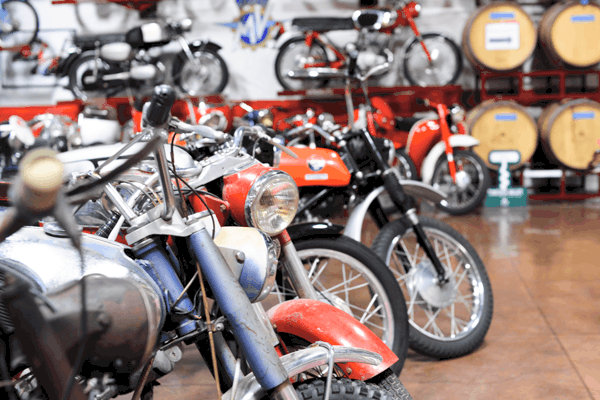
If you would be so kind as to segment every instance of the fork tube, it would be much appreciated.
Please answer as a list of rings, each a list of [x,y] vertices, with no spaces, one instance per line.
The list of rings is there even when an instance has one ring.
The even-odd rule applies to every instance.
[[[159,145],[154,152],[154,156],[156,160],[159,171],[160,182],[164,196],[164,208],[161,216],[165,221],[170,221],[175,210],[175,199],[169,172],[168,169],[164,146]]]
[[[221,310],[232,326],[234,334],[240,345],[252,370],[261,386],[267,390],[276,389],[284,389],[287,393],[290,389],[285,389],[285,384],[288,380],[287,371],[283,366],[274,348],[266,338],[265,326],[256,315],[246,294],[235,276],[205,228],[204,227],[190,236],[189,241],[190,249],[195,256]]]
[[[276,237],[278,238],[281,244],[283,252],[285,256],[284,263],[286,270],[289,275],[292,285],[297,294],[301,298],[305,298],[314,300],[318,300],[318,295],[311,282],[302,263],[293,243],[287,231],[284,231]]]

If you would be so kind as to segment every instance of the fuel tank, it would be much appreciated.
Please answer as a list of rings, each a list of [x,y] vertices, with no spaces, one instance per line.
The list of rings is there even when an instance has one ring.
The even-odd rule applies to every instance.
[[[279,168],[289,174],[295,181],[298,187],[315,186],[342,187],[348,185],[351,179],[351,174],[338,153],[330,149],[302,147],[294,147],[290,149],[299,157],[295,159],[282,152]]]
[[[42,228],[36,227],[25,227],[5,240],[0,245],[0,269],[19,276],[29,281],[39,292],[46,292],[53,291],[84,276],[97,274],[111,278],[119,278],[135,281],[143,287],[152,304],[152,309],[156,310],[157,331],[163,324],[166,313],[166,309],[160,289],[148,274],[132,259],[125,254],[127,247],[112,241],[96,236],[84,234],[81,239],[84,262],[82,266],[77,250],[72,245],[70,239],[55,237],[46,234]]]

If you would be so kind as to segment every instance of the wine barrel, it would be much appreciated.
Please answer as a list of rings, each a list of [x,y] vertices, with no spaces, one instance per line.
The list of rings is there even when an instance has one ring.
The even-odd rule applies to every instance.
[[[469,18],[463,31],[462,48],[467,58],[476,68],[500,72],[510,71],[520,67],[534,52],[537,40],[537,32],[534,24],[522,7],[512,2],[493,2],[476,10]]]
[[[525,109],[513,101],[498,101],[490,100],[480,104],[468,113],[466,120],[471,135],[480,141],[480,145],[474,147],[473,149],[486,163],[490,169],[498,170],[498,166],[489,162],[489,153],[494,150],[518,150],[521,154],[521,162],[510,166],[512,170],[518,168],[530,159],[536,149],[538,141],[537,127],[534,121]]]
[[[592,2],[584,5],[579,1],[572,1],[567,3],[558,3],[551,7],[544,15],[539,25],[539,35],[542,45],[550,60],[555,64],[563,63],[574,67],[583,68],[591,67],[600,62],[600,47],[597,40],[600,36],[600,6]]]
[[[600,103],[587,99],[579,99],[575,100],[564,100],[560,103],[553,104],[546,108],[538,120],[538,125],[542,142],[542,148],[549,160],[567,168],[581,171],[586,169],[593,157],[595,150],[599,148],[598,143],[600,139]]]

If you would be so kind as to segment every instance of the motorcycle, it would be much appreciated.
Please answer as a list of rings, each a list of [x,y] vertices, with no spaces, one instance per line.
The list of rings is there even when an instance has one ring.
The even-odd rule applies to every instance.
[[[479,145],[479,141],[467,134],[467,129],[464,123],[465,110],[457,104],[449,108],[444,104],[433,102],[427,99],[417,99],[420,104],[434,109],[438,114],[438,119],[422,118],[424,119],[394,117],[393,112],[383,99],[375,97],[372,101],[374,108],[373,118],[378,129],[374,129],[372,135],[393,140],[399,158],[409,158],[413,164],[401,171],[402,175],[409,175],[411,180],[420,176],[422,181],[444,192],[448,197],[445,204],[437,204],[439,208],[453,215],[465,214],[482,205],[485,200],[491,179],[489,171],[483,160],[472,151],[473,147]]]
[[[358,199],[347,221],[343,235],[361,241],[363,222],[368,212],[380,230],[371,247],[386,263],[396,277],[406,298],[410,324],[409,345],[415,351],[436,358],[458,357],[470,353],[481,345],[490,326],[493,312],[493,297],[491,285],[483,263],[472,245],[461,235],[446,223],[424,216],[418,216],[411,195],[446,205],[445,194],[421,182],[401,180],[397,169],[388,164],[394,157],[394,145],[385,145],[385,139],[372,137],[370,133],[376,131],[375,118],[365,82],[375,69],[390,68],[385,64],[375,67],[362,76],[356,65],[357,51],[351,47],[347,50],[350,58],[345,92],[350,127],[345,129],[336,126],[324,116],[320,126],[309,124],[287,131],[288,138],[310,130],[326,144],[330,143],[330,149],[311,148],[312,141],[308,147],[294,149],[303,160],[299,162],[282,154],[280,167],[288,165],[288,172],[297,180],[299,188],[311,185],[315,188],[301,199],[297,215],[324,218],[340,207],[319,205],[336,193],[353,193],[351,200]],[[366,101],[358,120],[354,120],[355,113],[351,93],[351,78],[360,82]],[[395,207],[392,211],[383,207],[379,197],[387,192]],[[311,160],[309,154],[314,151],[323,152],[318,158]],[[392,215],[399,210],[402,217],[390,222]],[[315,183],[320,181],[326,182],[330,186],[320,187]],[[320,215],[314,212],[322,207]]]
[[[95,173],[79,179],[66,191],[61,190],[64,170],[61,163],[47,150],[31,151],[22,162],[20,178],[13,188],[13,205],[0,223],[2,294],[0,373],[9,398],[38,398],[45,392],[50,398],[105,399],[134,390],[133,399],[151,398],[153,385],[158,377],[170,372],[181,357],[181,344],[194,342],[202,354],[211,353],[208,364],[215,375],[228,376],[233,382],[224,399],[258,398],[297,399],[312,395],[326,400],[334,392],[353,399],[376,398],[411,399],[389,367],[397,360],[390,349],[355,319],[327,304],[306,300],[292,300],[271,311],[273,319],[282,313],[281,323],[311,325],[312,338],[301,338],[304,344],[328,335],[319,326],[331,326],[333,320],[346,329],[343,340],[365,348],[333,346],[323,342],[288,354],[257,302],[273,283],[273,244],[253,227],[219,227],[207,213],[197,213],[184,217],[178,209],[163,145],[175,92],[164,86],[156,89],[150,102],[144,109],[148,129],[139,137],[149,139],[134,155],[119,165],[112,164],[120,153],[103,162]],[[99,196],[99,188],[131,225],[126,237],[133,247],[123,246],[96,236],[80,234],[67,205],[83,204]],[[141,189],[125,200],[110,183],[117,176],[142,161],[149,152],[153,152],[157,170],[147,178],[148,185],[159,181],[164,201],[156,206],[139,208],[138,200],[145,197]],[[242,376],[239,359],[225,341],[219,339],[221,333],[230,330],[252,372]],[[164,246],[166,234],[185,243],[186,257],[176,257]],[[18,230],[31,218],[52,214],[58,223]],[[268,198],[275,186],[271,178],[264,188]],[[122,154],[135,147],[139,139],[122,148]],[[252,203],[251,214],[263,207],[261,203]],[[294,213],[282,204],[276,211]],[[209,310],[208,297],[214,299],[214,308]],[[21,383],[25,394],[12,387]],[[327,365],[327,371],[318,370],[320,365]],[[29,381],[33,373],[38,384]],[[232,207],[232,213],[245,212]],[[232,265],[230,255],[238,262]],[[22,374],[28,367],[33,372]]]
[[[285,90],[300,90],[325,86],[329,79],[340,79],[344,77],[349,60],[342,50],[329,42],[322,34],[334,30],[358,30],[359,34],[355,44],[359,52],[358,67],[365,71],[384,62],[393,63],[394,32],[398,28],[410,26],[415,36],[405,48],[403,63],[404,75],[411,85],[428,86],[442,86],[452,84],[457,80],[462,69],[462,57],[459,47],[447,36],[436,33],[421,34],[413,19],[419,16],[421,6],[414,2],[397,1],[393,9],[362,9],[355,11],[350,18],[319,17],[297,18],[292,21],[293,26],[304,32],[302,36],[294,36],[281,45],[275,63],[276,77]],[[379,76],[388,71],[381,71],[374,76]]]
[[[331,234],[331,229],[324,229],[316,224],[293,224],[277,235],[268,224],[284,222],[287,217],[280,213],[281,221],[261,221],[260,228],[262,232],[272,237],[281,249],[275,285],[264,301],[266,308],[296,297],[322,301],[335,306],[364,323],[394,351],[400,360],[391,367],[395,373],[400,373],[408,348],[408,326],[405,303],[390,271],[369,248],[350,239]],[[206,126],[192,126],[172,118],[170,128],[172,145],[179,143],[192,150],[191,154],[178,147],[165,148],[176,168],[170,171],[186,180],[181,196],[189,201],[189,208],[195,212],[211,210],[219,225],[247,225],[250,218],[264,218],[231,211],[248,209],[250,204],[241,204],[244,198],[262,202],[251,193],[247,198],[239,194],[246,191],[250,183],[259,188],[269,176],[277,182],[291,184],[288,176],[277,170],[260,163],[253,157],[242,151],[241,145],[245,139],[257,141],[262,140],[275,144],[260,127],[241,127],[236,130],[232,140],[225,140],[224,135]],[[110,240],[123,240],[122,229],[124,218],[117,211],[108,212],[91,206],[77,212],[78,222],[90,232],[99,232]],[[94,147],[61,154],[60,158],[68,172],[91,171],[123,145]],[[131,192],[133,185],[147,185],[137,172],[121,178],[115,183],[118,190]],[[148,193],[152,198],[161,190],[151,187]],[[117,162],[131,155],[123,153]],[[197,162],[190,154],[199,155]],[[158,203],[162,200],[158,197],[153,200]],[[153,168],[145,165],[141,170]],[[279,145],[285,151],[290,151]]]
[[[59,76],[69,76],[69,88],[77,99],[88,100],[95,97],[110,97],[123,90],[131,88],[142,91],[165,81],[166,69],[156,53],[160,52],[159,47],[165,46],[176,40],[182,50],[174,56],[171,71],[171,77],[182,93],[192,96],[197,96],[221,92],[227,84],[229,73],[225,62],[218,53],[220,46],[210,41],[205,42],[198,40],[188,43],[182,34],[191,30],[192,22],[189,18],[181,21],[155,22],[147,23],[132,29],[124,34],[108,34],[89,36],[79,36],[74,39],[74,47],[60,61],[56,71]]]

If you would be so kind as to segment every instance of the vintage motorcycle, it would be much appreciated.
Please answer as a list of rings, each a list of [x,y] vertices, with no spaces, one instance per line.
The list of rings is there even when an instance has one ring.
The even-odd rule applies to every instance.
[[[78,99],[87,100],[96,97],[110,97],[127,88],[133,88],[140,92],[149,89],[166,80],[166,68],[159,59],[159,48],[175,41],[180,45],[182,50],[174,56],[171,72],[172,80],[184,94],[196,96],[221,92],[228,82],[228,70],[225,62],[218,53],[220,46],[210,41],[205,42],[198,40],[188,43],[182,34],[191,30],[192,21],[188,19],[180,21],[154,22],[144,24],[131,30],[124,34],[108,34],[89,36],[79,36],[74,39],[74,46],[66,57],[62,58],[56,70],[58,76],[69,76],[69,88]]]
[[[346,85],[346,99],[351,127],[342,129],[323,117],[321,125],[306,124],[287,132],[288,139],[303,133],[302,140],[306,140],[308,130],[329,148],[293,148],[303,160],[294,160],[281,153],[280,167],[297,180],[299,187],[313,186],[312,193],[303,193],[297,215],[324,218],[340,207],[321,205],[328,199],[352,190],[355,195],[350,200],[358,199],[344,227],[328,226],[360,242],[365,217],[368,212],[380,230],[371,247],[394,272],[406,298],[410,325],[409,347],[423,354],[439,358],[457,357],[470,353],[482,343],[491,323],[493,311],[493,298],[491,285],[484,266],[476,251],[464,237],[446,223],[424,216],[418,217],[410,195],[446,205],[444,193],[420,182],[399,180],[399,171],[388,164],[393,158],[394,146],[389,144],[385,148],[385,139],[374,140],[370,133],[376,131],[374,114],[365,83],[373,69],[364,75],[355,66],[357,52],[348,48],[350,60]],[[359,80],[367,103],[358,120],[354,120],[355,113],[351,93],[350,78]],[[395,206],[393,210],[382,206],[382,195],[387,194]],[[399,210],[403,217],[390,222],[392,215]],[[390,67],[384,63],[374,69]],[[324,187],[319,187],[319,182],[327,182]],[[388,154],[387,161],[383,154]]]
[[[206,212],[183,216],[177,206],[163,145],[174,93],[167,87],[158,87],[144,113],[148,129],[140,136],[149,140],[140,151],[115,167],[116,154],[101,165],[97,173],[78,179],[67,192],[61,190],[64,170],[61,163],[47,150],[31,151],[22,162],[20,178],[13,188],[13,204],[0,223],[2,294],[0,369],[7,398],[44,398],[107,399],[135,389],[133,399],[150,398],[155,379],[171,371],[181,356],[181,344],[194,343],[207,358],[215,376],[228,376],[232,383],[224,399],[258,398],[297,399],[313,396],[328,399],[333,392],[354,399],[411,399],[395,375],[387,369],[397,360],[388,347],[352,317],[327,304],[303,299],[288,301],[271,311],[271,322],[258,302],[269,291],[274,279],[274,243],[251,227],[219,227]],[[92,235],[80,234],[67,205],[83,204],[99,195],[101,189],[130,224],[126,239],[135,244],[130,248]],[[146,179],[147,185],[159,181],[164,202],[149,208],[139,207],[144,190],[137,191],[126,200],[109,182],[144,158],[152,150],[157,170]],[[263,211],[262,216],[284,228],[288,224],[277,215],[293,215],[291,198],[272,207],[261,201],[252,203],[250,212]],[[273,331],[274,326],[312,325],[312,337],[298,337],[288,348]],[[319,340],[329,335],[317,326],[330,326],[335,320],[346,344],[364,348],[333,346]],[[32,218],[52,214],[58,223],[18,230]],[[166,234],[186,244],[176,250],[187,253],[178,258],[165,245]],[[277,196],[272,178],[258,198],[273,201]],[[224,331],[232,331],[240,355],[219,337]],[[239,359],[242,352],[251,372],[243,376]],[[208,297],[214,299],[214,307],[209,311]],[[136,146],[135,140],[121,154]],[[288,197],[293,192],[281,187]],[[325,373],[318,367],[327,364]]]
[[[266,308],[296,297],[323,301],[338,307],[366,325],[397,354],[399,361],[392,366],[394,372],[399,373],[403,365],[408,348],[408,321],[405,304],[400,290],[387,266],[367,247],[350,239],[331,234],[330,230],[313,223],[292,225],[277,235],[268,225],[269,221],[262,221],[260,228],[262,232],[273,237],[280,244],[282,255],[279,262],[276,283],[264,302]],[[248,204],[239,204],[245,197],[239,191],[246,192],[248,183],[255,182],[258,188],[271,176],[281,183],[286,183],[286,175],[275,169],[262,164],[242,150],[243,140],[275,142],[258,126],[237,128],[232,140],[223,140],[227,136],[208,127],[188,125],[173,118],[169,130],[177,135],[170,136],[172,145],[179,143],[196,156],[197,162],[184,150],[176,146],[166,149],[176,168],[170,171],[186,180],[181,196],[189,202],[188,207],[195,212],[211,210],[220,225],[246,225],[249,218],[248,213],[240,214],[233,211],[248,209]],[[91,232],[101,232],[106,237],[128,244],[121,232],[125,217],[115,211],[107,211],[96,203],[96,207],[85,207],[76,214],[79,223]],[[82,149],[58,155],[68,172],[92,170],[123,146],[119,144]],[[139,175],[143,170],[153,168],[144,164],[138,172],[121,177],[115,184],[119,191],[131,191],[134,186],[144,185]],[[159,187],[147,191],[157,204],[162,200],[153,193],[160,193]],[[120,162],[131,155],[124,152],[116,161]],[[298,288],[298,282],[303,282],[306,289]],[[284,146],[278,146],[288,152]]]
[[[420,176],[422,181],[444,192],[448,197],[445,204],[436,205],[441,209],[454,215],[465,214],[482,205],[491,181],[489,170],[484,161],[471,150],[481,142],[467,134],[467,128],[464,124],[465,109],[457,104],[449,108],[445,104],[433,102],[427,99],[417,99],[420,104],[435,109],[438,115],[437,119],[425,118],[420,119],[411,117],[407,118],[395,117],[393,111],[383,99],[375,97],[372,100],[374,121],[377,129],[372,132],[374,136],[386,138],[393,141],[399,158],[409,157],[413,164],[403,171],[409,171],[412,180]]]
[[[297,18],[292,21],[293,26],[304,32],[303,36],[294,36],[281,45],[275,63],[275,71],[278,80],[285,90],[299,90],[325,86],[330,79],[340,79],[344,77],[349,60],[342,50],[329,42],[321,33],[336,30],[358,30],[359,34],[355,44],[359,52],[358,66],[363,71],[386,62],[392,64],[394,58],[393,47],[396,46],[393,39],[396,28],[409,26],[416,36],[405,46],[403,63],[404,75],[410,84],[422,86],[442,86],[454,83],[458,78],[462,69],[462,56],[459,48],[450,38],[438,33],[420,33],[414,20],[419,14],[421,8],[418,3],[399,1],[393,9],[359,9],[349,18],[319,17]],[[388,71],[380,71],[376,76]]]

